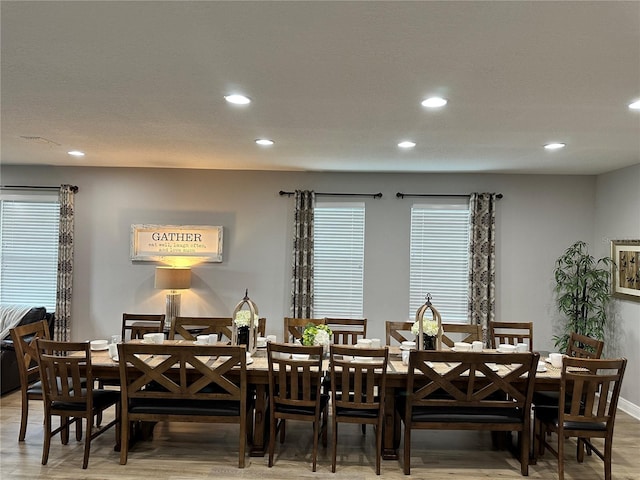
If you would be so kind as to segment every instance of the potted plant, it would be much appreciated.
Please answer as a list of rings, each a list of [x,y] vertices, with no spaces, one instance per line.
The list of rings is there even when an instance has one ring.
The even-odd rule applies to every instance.
[[[561,335],[554,335],[555,348],[562,352],[566,351],[570,333],[574,332],[600,340],[604,340],[604,330],[607,319],[607,309],[610,299],[610,288],[612,261],[608,256],[597,260],[588,253],[588,245],[582,241],[577,241],[566,250],[556,261],[554,273],[556,283],[555,290],[558,309],[565,317]]]

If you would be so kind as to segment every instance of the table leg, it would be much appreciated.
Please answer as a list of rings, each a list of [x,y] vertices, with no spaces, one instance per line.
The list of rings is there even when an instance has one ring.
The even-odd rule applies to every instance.
[[[400,423],[399,418],[396,420],[395,405],[395,389],[388,387],[385,395],[383,439],[382,452],[382,458],[386,460],[398,460],[397,448],[399,444],[400,434]]]
[[[253,437],[250,452],[250,456],[255,457],[261,457],[265,455],[267,444],[267,432],[268,428],[267,407],[268,402],[267,401],[266,385],[257,383],[255,392],[256,396],[255,401],[254,422],[253,429]]]

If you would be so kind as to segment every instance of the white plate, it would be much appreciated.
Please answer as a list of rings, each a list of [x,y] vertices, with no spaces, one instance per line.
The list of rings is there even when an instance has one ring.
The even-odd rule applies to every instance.
[[[471,349],[461,350],[456,349],[456,347],[451,347],[450,350],[454,352],[472,352],[472,350]]]
[[[543,364],[541,369],[539,365],[536,371],[542,373],[546,372],[547,370],[547,369]]]
[[[97,347],[91,346],[91,350],[94,351],[103,351],[108,350],[108,345],[103,346],[105,347]]]

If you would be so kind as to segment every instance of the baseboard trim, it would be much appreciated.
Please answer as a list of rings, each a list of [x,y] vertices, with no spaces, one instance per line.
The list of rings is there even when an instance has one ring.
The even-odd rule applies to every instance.
[[[618,408],[636,419],[640,420],[640,406],[634,404],[629,401],[625,400],[624,398],[620,397],[618,401]]]

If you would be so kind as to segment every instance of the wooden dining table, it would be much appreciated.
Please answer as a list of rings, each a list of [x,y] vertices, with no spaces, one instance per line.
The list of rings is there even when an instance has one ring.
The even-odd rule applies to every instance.
[[[255,394],[254,407],[252,418],[252,437],[249,451],[251,456],[264,456],[268,446],[268,391],[269,375],[266,348],[256,350],[247,366],[247,381]],[[395,410],[395,392],[406,387],[407,373],[407,366],[402,363],[401,352],[400,348],[392,345],[389,349],[389,359],[387,372],[382,457],[389,460],[398,458],[397,450],[399,443],[401,423],[397,417]],[[92,369],[95,377],[115,379],[119,378],[119,363],[111,359],[107,351],[92,351]],[[540,356],[540,363],[544,362],[547,371],[536,373],[535,391],[558,391],[560,383],[560,368],[553,367],[545,361],[547,356]],[[193,345],[193,341],[183,340],[164,340],[170,344]],[[330,363],[326,359],[322,366],[328,372]],[[496,350],[484,350],[489,353]]]

